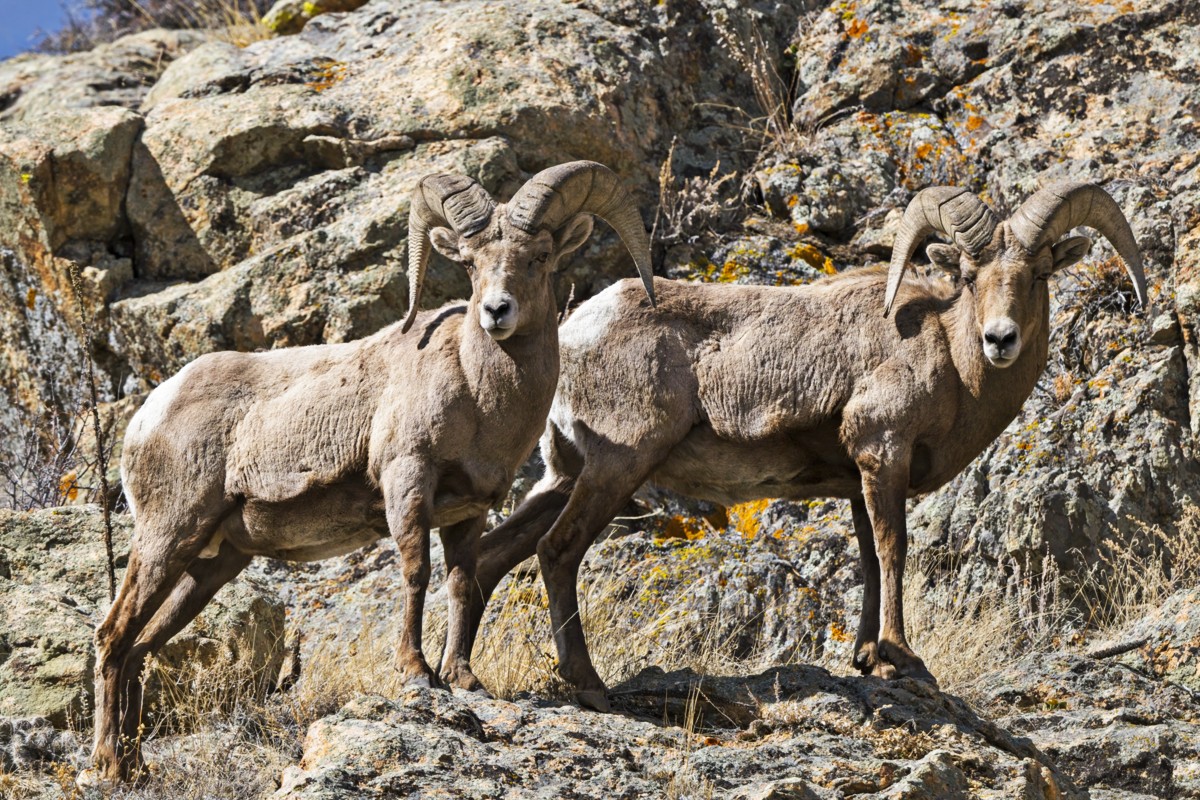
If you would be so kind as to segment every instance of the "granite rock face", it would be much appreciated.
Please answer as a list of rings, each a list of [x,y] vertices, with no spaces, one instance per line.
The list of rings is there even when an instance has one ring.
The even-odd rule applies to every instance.
[[[493,2],[440,3],[423,0],[377,0],[349,13],[321,14],[298,35],[257,42],[243,49],[199,34],[147,32],[78,56],[21,56],[0,68],[4,134],[0,139],[0,203],[6,211],[0,245],[15,252],[7,272],[15,288],[0,316],[19,328],[28,298],[46,297],[77,350],[90,322],[104,400],[154,386],[204,351],[233,348],[246,350],[353,339],[396,321],[406,307],[407,289],[403,266],[409,193],[419,176],[436,171],[466,172],[503,200],[535,172],[560,162],[584,157],[606,163],[620,174],[649,217],[661,160],[677,136],[676,161],[687,168],[709,167],[739,150],[731,121],[752,106],[749,81],[718,37],[757,25],[772,53],[782,52],[801,0],[753,3],[731,15],[721,4],[691,1],[674,6]],[[31,346],[18,340],[2,374],[21,386],[4,403],[10,430],[28,422],[42,403],[54,410],[76,407],[80,368],[45,361],[41,383],[21,377]],[[582,297],[631,271],[615,234],[606,230],[563,271],[560,294]],[[461,269],[435,256],[426,296],[431,304],[466,295],[470,287]],[[46,85],[78,74],[89,91],[42,100]],[[72,272],[86,273],[83,287],[82,314],[69,281]],[[87,189],[101,179],[103,192]]]

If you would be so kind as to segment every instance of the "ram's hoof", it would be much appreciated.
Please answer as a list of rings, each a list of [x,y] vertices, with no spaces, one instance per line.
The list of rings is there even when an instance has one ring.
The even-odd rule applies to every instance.
[[[885,677],[889,679],[908,678],[930,685],[933,689],[939,689],[937,680],[924,664],[923,660],[908,647],[888,642],[880,642],[878,648],[880,659],[880,667],[891,666],[891,674],[886,675],[876,672],[881,677]]]
[[[76,787],[82,790],[99,790],[107,795],[113,792],[117,787],[118,782],[112,779],[103,777],[99,770],[89,768],[80,771],[76,777],[75,782]]]
[[[603,713],[611,713],[611,706],[605,689],[592,689],[590,690],[581,690],[576,693],[576,699],[581,706]]]
[[[448,688],[438,676],[426,667],[420,670],[402,670],[403,677],[402,684],[406,687],[415,687],[437,689],[446,689]]]
[[[899,676],[910,678],[929,685],[936,690],[940,690],[938,682],[934,675],[925,667],[923,663],[919,663],[915,665],[908,665],[903,669],[899,671]]]
[[[487,693],[482,683],[466,665],[460,665],[452,668],[443,670],[440,675],[440,679],[446,687],[471,693]]]
[[[886,662],[880,661],[875,665],[870,674],[884,680],[894,680],[902,676],[895,666]]]
[[[457,696],[464,696],[468,698],[482,700],[491,700],[495,698],[488,690],[481,685],[470,689],[459,687],[454,687],[451,692]]]

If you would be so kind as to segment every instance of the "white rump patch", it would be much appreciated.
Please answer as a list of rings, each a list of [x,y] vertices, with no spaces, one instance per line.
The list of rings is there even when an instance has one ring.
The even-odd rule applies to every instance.
[[[559,329],[559,337],[560,347],[568,349],[585,349],[594,345],[601,340],[618,313],[620,301],[621,282],[609,287],[585,302],[576,309]]]
[[[120,468],[120,475],[122,486],[122,492],[126,500],[129,512],[132,518],[136,521],[137,517],[137,511],[134,499],[129,489],[128,477],[123,464]]]
[[[144,441],[162,422],[168,409],[186,380],[186,376],[192,368],[195,362],[191,362],[176,374],[153,390],[131,420],[126,433],[126,447],[130,443]]]

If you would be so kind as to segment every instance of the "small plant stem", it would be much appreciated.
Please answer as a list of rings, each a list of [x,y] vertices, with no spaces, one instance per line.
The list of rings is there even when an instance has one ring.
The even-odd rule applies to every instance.
[[[99,472],[101,491],[100,502],[104,526],[104,538],[110,603],[115,599],[116,584],[111,512],[109,505],[110,491],[107,475],[108,461],[98,406],[98,393],[94,361],[92,354],[93,330],[91,315],[85,312],[79,285],[78,266],[73,263],[69,269],[70,279],[80,323],[83,330],[84,338],[83,348],[85,368],[87,372],[90,395],[93,430],[96,446],[96,465]]]

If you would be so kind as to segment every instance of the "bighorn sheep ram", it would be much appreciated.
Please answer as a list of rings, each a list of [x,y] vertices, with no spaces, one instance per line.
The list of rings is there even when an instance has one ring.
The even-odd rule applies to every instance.
[[[888,270],[858,269],[802,287],[723,286],[656,281],[659,304],[652,315],[627,280],[582,304],[560,329],[562,374],[541,446],[547,473],[513,515],[482,539],[470,636],[474,638],[488,597],[506,571],[536,551],[547,590],[561,673],[587,707],[607,709],[606,689],[591,663],[578,614],[576,579],[583,553],[646,480],[693,497],[729,504],[764,498],[849,498],[866,587],[853,664],[865,674],[934,679],[906,641],[902,603],[902,582],[907,542],[905,499],[940,487],[965,467],[1014,419],[1048,361],[1049,275],[1083,258],[1092,244],[1086,237],[1059,238],[1076,226],[1090,225],[1109,239],[1124,260],[1140,301],[1145,304],[1145,282],[1136,241],[1118,205],[1098,186],[1062,183],[1037,192],[1003,222],[976,196],[961,188],[937,187],[920,191],[906,209]],[[904,280],[908,260],[924,238],[936,230],[955,243],[929,245],[930,259],[955,281]]]
[[[648,242],[638,210],[611,170],[591,162],[573,162],[542,171],[525,184],[506,206],[498,206],[481,186],[467,177],[442,174],[423,177],[412,194],[409,227],[410,308],[406,320],[359,341],[248,354],[229,352],[204,355],[154,390],[128,426],[120,468],[136,528],[127,570],[112,609],[97,630],[94,780],[126,779],[140,764],[137,730],[141,698],[138,676],[145,659],[187,624],[256,554],[307,562],[344,553],[390,533],[397,542],[402,566],[405,606],[396,657],[398,669],[411,681],[481,688],[469,665],[468,588],[473,585],[477,543],[489,508],[502,498],[545,426],[558,376],[558,320],[552,278],[557,261],[586,242],[596,214],[620,233],[653,300]],[[450,619],[439,681],[421,653],[422,609],[430,571],[429,534],[439,527],[448,571]],[[440,253],[466,266],[473,286],[469,302],[417,314],[430,242]]]

